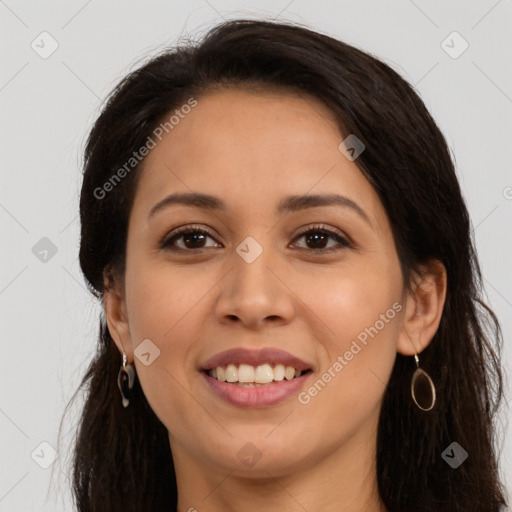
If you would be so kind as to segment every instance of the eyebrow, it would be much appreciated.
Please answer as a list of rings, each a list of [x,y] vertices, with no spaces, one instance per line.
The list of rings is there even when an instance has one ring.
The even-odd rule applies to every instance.
[[[315,207],[334,206],[339,206],[351,209],[370,225],[372,224],[366,212],[356,203],[348,197],[336,194],[315,194],[313,195],[294,195],[283,198],[279,203],[276,209],[276,213],[281,214],[289,212],[293,212]],[[174,193],[167,196],[153,206],[149,212],[148,218],[152,217],[158,212],[163,210],[173,205],[183,205],[213,211],[227,212],[227,205],[223,200],[215,196],[201,193]]]

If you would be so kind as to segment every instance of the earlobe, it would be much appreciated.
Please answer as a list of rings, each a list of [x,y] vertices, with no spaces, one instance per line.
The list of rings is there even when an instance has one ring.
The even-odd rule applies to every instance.
[[[128,360],[133,360],[133,352],[130,334],[125,302],[123,294],[118,290],[116,286],[111,286],[109,282],[109,286],[105,288],[103,295],[103,305],[107,324],[110,334],[121,354],[125,352],[127,356]]]
[[[432,260],[427,265],[423,265],[420,273],[416,273],[413,289],[407,296],[403,321],[397,344],[397,351],[403,355],[411,356],[422,352],[432,340],[440,324],[445,302],[447,286],[447,274],[444,266],[439,260]]]

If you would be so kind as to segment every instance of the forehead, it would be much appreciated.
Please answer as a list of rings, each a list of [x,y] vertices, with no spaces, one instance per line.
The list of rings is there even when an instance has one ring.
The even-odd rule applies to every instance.
[[[283,196],[313,193],[337,193],[349,196],[357,202],[366,204],[366,210],[374,210],[373,217],[383,213],[376,194],[355,163],[347,159],[338,149],[343,137],[333,115],[323,103],[310,97],[284,92],[225,89],[206,93],[196,98],[197,104],[164,134],[144,160],[133,209],[149,211],[153,205],[168,194],[175,192],[199,192],[222,197],[233,213],[244,213],[249,205],[253,212],[263,208],[266,212],[273,210]]]

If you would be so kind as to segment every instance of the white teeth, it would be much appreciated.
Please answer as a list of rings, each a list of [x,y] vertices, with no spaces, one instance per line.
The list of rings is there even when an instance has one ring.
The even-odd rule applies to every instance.
[[[269,383],[273,381],[273,372],[272,367],[268,364],[264,364],[257,367],[255,371],[254,382],[259,383]]]
[[[253,366],[251,365],[244,364],[240,364],[238,371],[238,381],[242,383],[248,383],[255,382],[255,370]],[[260,382],[257,379],[256,382]]]
[[[284,365],[280,364],[277,364],[274,368],[273,372],[273,376],[275,381],[281,381],[284,379],[285,373],[285,369]]]
[[[226,369],[225,371],[225,375],[226,381],[231,383],[234,382],[238,382],[238,371],[237,367],[233,364],[228,364]]]
[[[228,364],[225,370],[222,366],[212,369],[208,372],[210,376],[222,382],[237,383],[241,385],[262,384],[267,384],[273,381],[291,380],[301,376],[303,372],[292,367],[277,363],[273,369],[270,364],[266,363],[255,367],[248,364],[241,364],[238,366],[234,364]]]
[[[289,366],[288,365],[285,369],[285,378],[288,380],[292,380],[295,376],[295,370],[293,367]]]

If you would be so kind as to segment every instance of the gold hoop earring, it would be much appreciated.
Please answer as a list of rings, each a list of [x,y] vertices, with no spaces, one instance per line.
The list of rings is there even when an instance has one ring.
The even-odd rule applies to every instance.
[[[417,406],[419,408],[424,411],[429,411],[434,407],[436,400],[436,391],[432,380],[428,373],[423,370],[419,367],[419,359],[417,354],[414,355],[417,368],[413,375],[411,383],[411,393],[413,400]]]
[[[130,395],[130,391],[133,387],[135,379],[135,370],[134,366],[130,363],[127,364],[127,359],[126,354],[123,350],[122,361],[122,366],[119,370],[117,378],[117,383],[122,399],[122,404],[125,409],[129,404]]]

